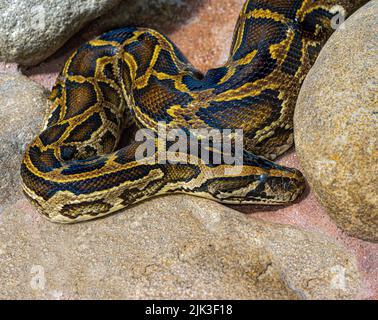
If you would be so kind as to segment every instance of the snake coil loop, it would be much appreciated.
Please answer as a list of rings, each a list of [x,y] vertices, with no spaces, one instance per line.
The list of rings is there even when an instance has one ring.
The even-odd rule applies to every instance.
[[[270,162],[293,146],[293,115],[296,99],[303,81],[324,43],[332,32],[331,21],[335,14],[332,8],[339,4],[349,14],[362,0],[250,0],[245,2],[236,26],[230,55],[226,64],[201,75],[168,38],[154,30],[130,27],[111,31],[81,46],[69,58],[59,76],[51,94],[51,106],[48,111],[43,130],[27,148],[21,166],[22,186],[26,195],[46,217],[55,222],[70,223],[100,217],[154,196],[175,193],[185,193],[231,204],[247,204],[252,203],[277,204],[291,202],[304,191],[304,178],[298,170],[287,168]],[[206,164],[188,149],[178,155],[189,160],[185,163],[160,163],[153,154],[148,164],[137,161],[134,154],[141,143],[133,142],[119,149],[122,132],[133,123],[139,128],[147,128],[156,132],[161,121],[165,122],[168,129],[242,129],[244,134],[243,162],[237,175],[226,174],[235,167],[226,162]],[[213,157],[218,150],[211,147],[209,151]]]

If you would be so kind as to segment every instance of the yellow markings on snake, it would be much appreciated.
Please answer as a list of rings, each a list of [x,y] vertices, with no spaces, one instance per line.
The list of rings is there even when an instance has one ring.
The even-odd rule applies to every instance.
[[[303,80],[332,31],[332,20],[339,11],[349,16],[364,0],[247,0],[238,18],[229,57],[223,66],[213,69],[203,75],[192,66],[173,42],[157,31],[145,28],[127,27],[108,32],[78,48],[67,60],[52,91],[43,129],[27,147],[21,165],[22,186],[25,194],[44,216],[54,222],[71,223],[98,218],[156,196],[180,193],[201,197],[228,204],[287,204],[298,198],[305,188],[304,177],[298,170],[279,165],[271,161],[293,146],[293,115],[297,97]],[[211,139],[202,132],[194,134],[197,150],[191,144],[183,147],[175,141],[162,141],[156,134],[162,121],[168,129],[178,129],[189,136],[196,128],[220,133]],[[243,146],[234,145],[228,149],[222,140],[220,149],[215,140],[225,132],[236,141],[242,140]],[[148,129],[152,141],[135,141],[131,124],[138,129]],[[141,150],[146,152],[145,157],[139,158]]]

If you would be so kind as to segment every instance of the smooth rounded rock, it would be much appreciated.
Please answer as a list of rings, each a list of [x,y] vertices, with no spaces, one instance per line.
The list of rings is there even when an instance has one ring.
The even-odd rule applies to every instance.
[[[298,100],[294,117],[296,148],[305,175],[320,201],[336,224],[348,234],[362,239],[377,242],[378,234],[378,117],[378,1],[371,1],[360,9],[345,22],[333,35],[325,46],[303,84]]]
[[[13,62],[26,66],[38,64],[57,50],[74,34],[82,28],[85,24],[107,12],[112,8],[118,4],[121,0],[62,0],[58,1],[52,0],[0,0],[0,61]]]

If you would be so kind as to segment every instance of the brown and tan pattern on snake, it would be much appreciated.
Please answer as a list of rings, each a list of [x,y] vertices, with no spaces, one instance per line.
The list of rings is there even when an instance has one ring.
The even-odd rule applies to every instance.
[[[44,215],[54,222],[70,223],[100,217],[154,196],[175,193],[183,193],[203,197],[230,204],[264,203],[269,204],[286,203],[294,200],[304,190],[304,179],[299,171],[277,165],[271,161],[289,149],[293,143],[292,120],[295,103],[301,84],[324,43],[333,31],[332,25],[335,15],[347,15],[364,1],[328,0],[250,0],[245,3],[236,26],[231,52],[227,63],[202,75],[190,64],[175,45],[166,37],[154,30],[131,27],[111,31],[81,46],[68,60],[58,79],[51,95],[51,103],[42,132],[27,148],[22,162],[21,171],[24,192]],[[156,131],[161,121],[167,124],[168,129],[244,129],[244,145],[243,164],[238,175],[227,173],[234,167],[224,162],[205,164],[189,150],[178,153],[179,158],[187,160],[161,164],[153,154],[147,164],[136,161],[134,152],[140,143],[132,142],[124,147],[119,147],[122,134],[131,124]],[[211,148],[210,154],[219,152]]]

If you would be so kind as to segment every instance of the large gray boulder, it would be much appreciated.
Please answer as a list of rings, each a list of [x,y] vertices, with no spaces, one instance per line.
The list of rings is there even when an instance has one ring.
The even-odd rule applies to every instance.
[[[121,0],[59,0],[0,0],[0,61],[13,62],[23,65],[35,65],[42,61],[53,53],[58,49],[74,34],[90,21],[102,15],[118,4]]]

